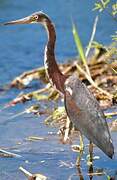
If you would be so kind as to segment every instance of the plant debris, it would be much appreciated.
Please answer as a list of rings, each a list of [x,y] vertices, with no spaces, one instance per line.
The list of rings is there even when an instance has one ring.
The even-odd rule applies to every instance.
[[[24,174],[28,179],[29,180],[47,180],[47,177],[41,174],[33,174],[28,171],[22,167],[19,167],[19,170],[24,173]]]
[[[44,140],[48,140],[48,138],[46,137],[33,136],[28,136],[30,137],[26,138],[26,140],[31,141],[37,141]]]
[[[104,60],[96,60],[96,58],[94,62],[94,56],[90,58],[91,62],[88,64],[92,79],[93,79],[98,87],[105,90],[101,92],[92,85],[91,86],[89,82],[85,76],[85,75],[80,72],[78,72],[78,74],[79,78],[83,81],[92,92],[103,107],[109,107],[117,103],[117,74],[112,70],[113,68],[116,72],[117,70],[117,65],[116,61],[112,60],[114,61],[110,64],[106,64],[108,63]],[[43,67],[41,68],[24,73],[11,82],[9,86],[12,88],[14,87],[17,88],[21,88],[21,84],[23,84],[22,87],[23,88],[27,87],[25,86],[28,84],[23,82],[26,81],[26,79],[30,79],[30,81],[27,80],[30,83],[33,79],[41,80],[45,79],[43,82],[47,84],[44,88],[25,94],[21,94],[5,106],[7,107],[16,105],[18,103],[24,103],[33,99],[35,99],[39,101],[44,100],[58,100],[60,96],[56,90],[52,87],[46,78],[44,67]],[[62,71],[65,75],[72,75],[73,73],[78,71],[77,68],[76,61],[75,59],[75,63],[68,63],[60,65],[59,66]],[[83,69],[84,68],[82,64],[80,64],[81,69]],[[18,81],[15,80],[18,79]],[[43,74],[42,72],[43,69]],[[39,74],[38,76],[36,75]],[[103,93],[106,92],[108,93]]]
[[[18,158],[21,157],[20,155],[6,151],[7,150],[0,149],[0,157],[11,157],[9,158],[14,157]]]

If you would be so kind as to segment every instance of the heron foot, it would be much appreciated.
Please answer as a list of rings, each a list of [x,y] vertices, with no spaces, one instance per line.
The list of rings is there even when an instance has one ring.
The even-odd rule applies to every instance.
[[[80,166],[80,164],[82,157],[84,149],[83,137],[81,133],[80,132],[79,130],[80,135],[79,133],[80,143],[79,154],[76,161],[76,166]]]

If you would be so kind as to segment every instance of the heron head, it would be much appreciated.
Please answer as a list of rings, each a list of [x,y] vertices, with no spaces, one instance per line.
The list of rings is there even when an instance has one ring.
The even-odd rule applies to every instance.
[[[50,22],[50,20],[48,16],[44,13],[41,11],[37,12],[36,12],[31,15],[28,16],[17,20],[7,22],[2,24],[3,25],[12,25],[15,24],[13,25],[18,24],[29,24],[36,23],[40,23],[44,25],[48,22]]]

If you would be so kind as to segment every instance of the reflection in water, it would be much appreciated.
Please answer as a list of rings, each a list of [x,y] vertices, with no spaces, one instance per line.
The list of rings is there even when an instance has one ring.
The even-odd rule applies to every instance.
[[[92,180],[93,178],[93,165],[90,165],[88,171],[89,179]],[[79,165],[77,168],[79,178],[81,179],[79,180],[84,180],[84,178],[82,174],[81,167]]]
[[[91,164],[88,169],[88,171],[87,175],[89,176],[89,180],[92,180],[94,176],[104,176],[107,178],[105,179],[113,180],[117,180],[117,171],[114,176],[110,176],[106,174],[107,173],[102,170],[104,169],[99,170],[101,169],[97,169],[95,173],[94,171],[93,164]],[[80,180],[85,180],[85,178],[83,177],[87,177],[85,175],[83,176],[81,169],[81,168],[79,165],[77,168],[78,175]]]
[[[69,180],[75,179],[73,178],[75,177],[79,177],[79,180],[83,180],[86,178],[83,178],[87,176],[86,175],[85,173],[84,177],[80,166],[77,166],[77,175],[75,174],[70,175],[68,179]],[[88,169],[87,175],[88,175],[90,180],[94,179],[93,178],[93,165],[90,165]],[[96,175],[95,172],[94,175]],[[103,176],[103,173],[102,174]]]
[[[80,166],[79,165],[77,168],[79,178],[81,179],[79,180],[84,180],[81,170]]]
[[[90,165],[88,169],[88,173],[87,173],[89,177],[90,180],[94,179],[93,178],[93,165]],[[78,177],[79,175],[80,180],[84,180],[84,178],[82,174],[81,167],[79,167],[81,166],[77,167]]]
[[[93,178],[93,174],[92,176],[93,172],[93,165],[90,165],[89,168],[88,173],[89,171],[89,179],[92,180]]]

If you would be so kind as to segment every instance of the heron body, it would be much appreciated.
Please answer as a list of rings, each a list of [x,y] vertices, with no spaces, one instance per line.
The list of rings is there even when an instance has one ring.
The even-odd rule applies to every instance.
[[[106,154],[111,158],[112,158],[113,152],[113,147],[111,138],[106,120],[102,111],[99,106],[99,104],[93,95],[87,88],[84,83],[83,83],[77,78],[77,74],[74,74],[67,80],[66,87],[67,88],[71,89],[71,91],[66,91],[65,98],[65,105],[67,113],[70,119],[78,130],[83,134],[92,142],[96,145]]]
[[[9,21],[11,22],[4,23],[4,25],[17,24],[22,24],[39,23],[43,25],[47,31],[48,39],[47,46],[46,44],[45,51],[44,62],[47,75],[49,79],[49,80],[52,84],[59,92],[63,94],[64,98],[65,108],[68,116],[73,123],[76,128],[83,134],[92,142],[98,146],[105,154],[111,158],[113,158],[112,157],[114,153],[114,149],[111,138],[107,123],[103,113],[99,106],[98,102],[93,95],[87,88],[84,83],[81,82],[76,74],[71,75],[73,76],[68,77],[62,74],[56,62],[54,50],[55,50],[56,35],[55,28],[52,22],[48,16],[42,12],[37,12],[25,18],[14,21]]]

